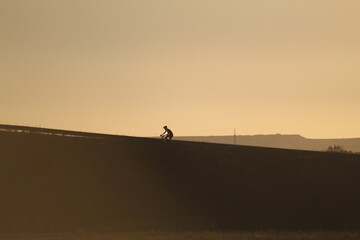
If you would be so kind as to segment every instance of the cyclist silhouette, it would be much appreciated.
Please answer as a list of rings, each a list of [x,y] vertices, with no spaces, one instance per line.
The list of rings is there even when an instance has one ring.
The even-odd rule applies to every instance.
[[[170,141],[173,137],[173,132],[166,126],[162,127],[165,129],[164,133],[160,135],[164,140],[165,141]]]

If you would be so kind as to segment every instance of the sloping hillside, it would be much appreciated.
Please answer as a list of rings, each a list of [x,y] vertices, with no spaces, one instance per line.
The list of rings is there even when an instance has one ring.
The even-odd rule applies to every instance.
[[[274,148],[295,149],[303,150],[322,151],[326,150],[330,146],[336,145],[340,146],[344,149],[349,151],[356,152],[360,153],[360,138],[336,139],[313,139],[305,138],[299,135],[287,135],[276,134],[272,135],[258,135],[248,136],[236,135],[236,144],[240,145],[255,146],[270,147]],[[186,137],[175,137],[179,140],[190,141],[207,142],[211,143],[234,144],[234,136],[190,136]]]
[[[343,154],[225,145],[217,144],[176,141],[166,144],[158,139],[127,137],[44,129],[26,128],[2,125],[0,133],[0,185],[2,193],[0,199],[0,232],[63,232],[81,229],[88,231],[143,231],[156,230],[169,231],[212,230],[258,230],[271,229],[294,230],[322,229],[335,230],[345,229],[349,230],[360,229],[360,189],[358,185],[360,181],[360,156],[353,154]]]

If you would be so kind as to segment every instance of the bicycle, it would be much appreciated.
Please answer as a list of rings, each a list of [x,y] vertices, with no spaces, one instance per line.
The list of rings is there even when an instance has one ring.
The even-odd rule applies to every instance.
[[[170,141],[172,137],[171,137],[167,134],[161,134],[160,136],[161,138],[164,142],[165,143],[169,142]]]

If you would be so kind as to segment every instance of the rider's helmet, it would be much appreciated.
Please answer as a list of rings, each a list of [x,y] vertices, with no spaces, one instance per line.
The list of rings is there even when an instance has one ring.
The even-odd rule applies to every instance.
[[[167,129],[167,126],[162,127],[165,129]]]

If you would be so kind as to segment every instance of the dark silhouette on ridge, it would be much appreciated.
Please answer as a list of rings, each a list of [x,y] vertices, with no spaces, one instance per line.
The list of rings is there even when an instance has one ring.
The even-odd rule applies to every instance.
[[[166,126],[162,127],[165,129],[164,133],[160,135],[164,140],[166,142],[170,141],[173,137],[174,136],[172,131]]]

